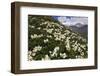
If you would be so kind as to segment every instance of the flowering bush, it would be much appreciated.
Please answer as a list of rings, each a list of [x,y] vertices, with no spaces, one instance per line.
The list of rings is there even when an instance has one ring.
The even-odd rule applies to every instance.
[[[88,53],[88,50],[87,39],[86,39],[82,37],[81,36],[81,35],[75,32],[74,32],[66,26],[62,25],[61,23],[56,20],[55,20],[50,16],[35,16],[29,15],[28,18],[28,32],[29,30],[28,35],[28,59],[29,61],[36,60],[47,60],[68,59],[87,58],[88,56],[87,51]]]

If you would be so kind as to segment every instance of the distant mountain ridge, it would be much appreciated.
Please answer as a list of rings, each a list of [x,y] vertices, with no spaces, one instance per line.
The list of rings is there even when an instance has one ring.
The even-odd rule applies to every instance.
[[[87,25],[88,24],[76,23],[74,26],[78,27],[82,27]]]
[[[83,25],[79,26],[75,25],[74,26],[70,26],[70,29],[74,30],[73,31],[78,33],[82,36],[86,38],[87,38],[88,32],[88,25]],[[79,25],[79,24],[78,23],[78,25]]]

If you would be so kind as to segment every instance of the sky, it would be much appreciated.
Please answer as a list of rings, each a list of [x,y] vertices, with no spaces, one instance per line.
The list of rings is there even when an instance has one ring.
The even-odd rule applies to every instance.
[[[80,23],[83,25],[88,25],[88,17],[84,17],[74,16],[54,16],[54,19],[58,20],[60,22],[64,25],[70,26],[74,26],[75,24]]]

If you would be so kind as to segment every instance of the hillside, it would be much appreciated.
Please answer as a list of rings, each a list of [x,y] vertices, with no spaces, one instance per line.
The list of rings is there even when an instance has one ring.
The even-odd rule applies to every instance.
[[[50,16],[38,16],[34,15],[36,16],[29,15],[28,18],[28,32],[29,30],[28,35],[28,59],[29,61],[36,60],[50,60],[65,59],[69,59],[86,58],[88,57],[87,50],[88,52],[87,40],[79,35],[68,28],[62,25],[57,21],[55,20]]]
[[[83,27],[71,26],[69,27],[74,31],[72,32],[76,32],[79,33],[82,37],[87,38],[88,34],[88,26],[86,25],[81,26]]]

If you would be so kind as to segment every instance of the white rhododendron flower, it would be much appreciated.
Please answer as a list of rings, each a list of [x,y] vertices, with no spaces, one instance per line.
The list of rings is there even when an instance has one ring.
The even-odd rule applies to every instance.
[[[40,30],[42,28],[40,27],[36,28]]]
[[[43,25],[49,23],[47,22],[43,22],[39,25]]]
[[[35,56],[36,54],[37,53],[32,53],[32,56]]]
[[[45,55],[45,60],[50,60],[49,56],[47,55]]]
[[[32,40],[33,38],[37,38],[38,37],[37,34],[33,34],[35,35],[31,35]]]
[[[53,52],[49,51],[50,54]]]
[[[32,56],[28,55],[28,60],[31,61],[33,60]]]
[[[56,36],[55,40],[61,40],[61,38],[57,37]]]
[[[52,36],[51,35],[47,35],[48,38],[52,38]]]
[[[58,51],[59,49],[59,47],[58,46],[54,48],[54,51]]]
[[[69,34],[71,32],[67,30],[63,31],[67,34]]]
[[[81,45],[81,46],[85,51],[86,47],[85,49],[86,45]]]
[[[77,51],[78,47],[78,45],[77,45],[72,48],[74,49],[72,50]]]
[[[32,34],[31,36],[32,40],[34,37]]]
[[[39,38],[43,36],[43,34],[38,35],[36,34],[32,35],[31,36],[32,39],[37,38]]]
[[[35,28],[35,26],[29,25],[30,28]]]
[[[50,60],[50,57],[47,55],[46,54],[44,59],[43,57],[42,60]]]
[[[62,39],[65,39],[65,35],[61,34],[63,35],[60,35]]]
[[[33,48],[32,52],[37,52],[38,50]]]
[[[48,29],[46,30],[48,33],[52,33],[53,29]]]
[[[40,51],[42,48],[41,46],[37,46],[33,49],[36,49]]]
[[[50,40],[46,39],[45,38],[44,43],[46,43]]]
[[[56,48],[55,46],[53,53],[52,52],[51,56],[57,56],[57,50],[58,52],[60,48],[57,46]]]
[[[78,52],[82,52],[82,50],[79,46],[78,48]]]
[[[66,50],[70,50],[70,44],[68,42],[66,46],[65,45],[66,49]]]
[[[35,52],[39,51],[43,48],[40,46],[35,46],[32,51]]]
[[[66,58],[67,57],[66,53],[60,53],[60,55],[62,58]]]
[[[84,52],[81,52],[81,56],[84,56]]]

